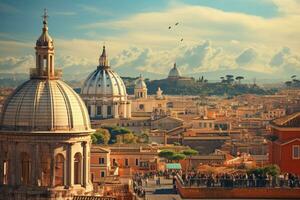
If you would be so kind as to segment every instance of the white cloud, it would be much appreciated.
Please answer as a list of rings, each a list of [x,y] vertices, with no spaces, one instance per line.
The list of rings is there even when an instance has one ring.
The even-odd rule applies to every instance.
[[[33,56],[31,55],[26,55],[28,56],[16,57],[4,57],[0,58],[0,72],[9,73],[20,73],[29,72],[29,69],[35,66],[35,60]]]

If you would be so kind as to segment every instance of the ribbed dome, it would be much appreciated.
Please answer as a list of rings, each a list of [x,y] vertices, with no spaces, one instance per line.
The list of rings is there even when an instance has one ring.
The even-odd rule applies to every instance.
[[[112,70],[108,64],[108,62],[106,54],[105,46],[103,46],[103,50],[101,55],[99,59],[99,64],[96,70],[91,73],[85,81],[82,88],[81,89],[81,95],[95,97],[118,97],[120,101],[121,100],[126,100],[127,98],[126,88],[122,80],[119,75]]]
[[[168,77],[180,77],[181,75],[180,71],[177,69],[176,64],[175,62],[174,66],[170,71]]]
[[[98,67],[95,71],[90,74],[84,83],[84,84],[81,90],[81,94],[84,95],[88,95],[100,97],[118,97],[125,98],[127,97],[126,88],[122,80],[119,76],[119,75],[109,68]]]
[[[67,133],[90,131],[90,122],[86,107],[80,97],[74,92],[72,88],[62,81],[58,80],[36,79],[31,79],[18,87],[10,97],[6,101],[3,107],[1,122],[1,130],[24,131],[35,131],[40,132],[48,131],[69,132]]]
[[[137,81],[136,81],[135,85],[135,89],[142,89],[147,88],[147,86],[142,76],[141,75]]]

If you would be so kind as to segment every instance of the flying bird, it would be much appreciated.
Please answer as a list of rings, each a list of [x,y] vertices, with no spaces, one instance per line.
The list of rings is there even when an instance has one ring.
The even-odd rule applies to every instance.
[[[178,22],[174,25],[176,26],[180,23]]]
[[[168,29],[171,29],[171,26],[169,26]]]
[[[181,40],[182,43],[183,39],[183,37]]]

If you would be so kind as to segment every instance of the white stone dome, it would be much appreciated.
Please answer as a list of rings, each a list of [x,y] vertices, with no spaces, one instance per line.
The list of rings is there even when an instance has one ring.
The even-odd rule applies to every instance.
[[[176,62],[174,65],[174,66],[170,71],[168,77],[181,77],[181,73],[180,72],[176,66]]]
[[[37,79],[31,79],[19,86],[6,101],[3,107],[1,119],[1,131],[17,131],[56,132],[65,132],[69,133],[91,131],[90,122],[87,110],[84,103],[76,92],[69,86],[61,80]]]
[[[108,98],[115,97],[119,98],[121,100],[126,100],[127,98],[126,88],[124,83],[120,76],[115,72],[108,66],[108,62],[106,56],[105,47],[103,47],[103,51],[101,56],[100,57],[99,61],[99,65],[96,70],[91,73],[85,81],[82,88],[81,89],[81,95],[95,97],[100,97],[98,98],[106,97]]]
[[[135,84],[135,89],[143,89],[147,88],[147,86],[142,76],[140,76],[137,80]]]
[[[125,97],[127,96],[126,89],[125,85],[119,75],[112,70],[108,68],[104,68],[98,67],[95,71],[91,73],[85,81],[83,86],[81,90],[81,94],[84,95],[88,95],[100,97]]]

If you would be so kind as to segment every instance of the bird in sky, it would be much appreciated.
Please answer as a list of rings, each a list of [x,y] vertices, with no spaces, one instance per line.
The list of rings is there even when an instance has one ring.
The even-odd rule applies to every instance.
[[[183,40],[183,38],[181,38],[181,43]]]
[[[178,22],[174,25],[176,26],[180,23]]]
[[[168,29],[171,29],[171,26],[169,26]]]

